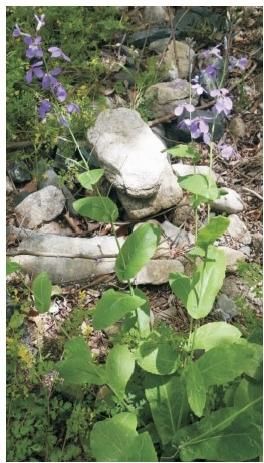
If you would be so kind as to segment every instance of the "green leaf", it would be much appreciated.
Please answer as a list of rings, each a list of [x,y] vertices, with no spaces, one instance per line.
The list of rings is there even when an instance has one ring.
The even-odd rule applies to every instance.
[[[241,338],[238,342],[238,344],[244,346],[251,352],[252,356],[251,362],[250,364],[245,371],[246,374],[252,378],[253,378],[259,382],[262,378],[262,373],[263,353],[263,349],[261,345],[254,343],[249,342],[245,339]]]
[[[206,351],[211,349],[220,345],[232,344],[238,341],[242,334],[236,327],[225,322],[212,322],[204,325],[200,327],[196,330],[196,333],[191,336],[190,344],[192,344],[194,350],[197,349],[202,349]]]
[[[33,281],[32,286],[33,296],[34,294],[35,305],[37,309],[40,313],[43,313],[49,310],[50,306],[51,298],[52,284],[49,278],[49,276],[47,272],[42,272],[37,275],[37,276]]]
[[[92,185],[96,184],[103,175],[104,173],[104,169],[93,169],[77,175],[77,178],[79,182],[82,186],[83,187],[88,190],[92,190]]]
[[[91,353],[84,339],[80,337],[72,339],[65,344],[65,359],[57,364],[56,367],[60,374],[63,378],[65,383],[73,385],[77,385],[92,384],[101,385],[106,383],[105,372],[104,366],[95,364],[92,359]]]
[[[208,247],[209,251],[206,260],[197,267],[197,269],[192,278],[191,286],[191,290],[188,296],[187,305],[186,307],[189,315],[195,319],[205,318],[212,309],[216,297],[223,284],[226,266],[226,258],[223,251],[213,247]]]
[[[249,461],[259,456],[261,452],[261,435],[260,428],[258,424],[260,414],[256,411],[259,407],[262,397],[260,397],[240,408],[236,407],[224,408],[210,414],[210,415],[191,425],[181,429],[175,434],[174,443],[178,449],[181,461],[197,461],[201,460],[212,461]]]
[[[157,461],[157,457],[151,440],[147,432],[140,435],[136,432],[137,422],[136,414],[128,413],[121,413],[111,418],[96,423],[91,432],[90,442],[93,456],[96,458],[96,461],[121,462],[140,461]]]
[[[233,380],[246,371],[251,364],[254,353],[245,345],[243,345],[239,344],[234,344],[215,347],[204,354],[195,362],[203,377],[206,387],[213,385],[222,385]]]
[[[260,383],[250,382],[246,379],[242,379],[236,390],[234,394],[234,406],[237,407],[242,407],[253,401],[259,397],[262,393],[262,384]]]
[[[138,288],[137,287],[134,291],[135,295],[139,297],[145,301],[145,304],[140,307],[136,310],[137,314],[137,321],[140,334],[142,338],[150,336],[151,330],[150,308],[149,305],[148,300],[146,296],[143,291]]]
[[[160,227],[149,223],[145,223],[137,228],[126,240],[117,256],[115,268],[117,276],[121,282],[134,277],[151,258],[154,254],[159,243],[161,232]]]
[[[147,378],[145,393],[150,406],[151,411],[156,428],[163,445],[169,444],[177,430],[186,419],[190,408],[188,407],[185,387],[180,377],[174,376],[170,377],[169,379],[165,377],[155,376],[156,377]]]
[[[9,260],[7,260],[6,263],[6,275],[8,275],[14,272],[21,271],[22,268],[21,265],[15,262],[13,262]]]
[[[135,366],[135,360],[133,355],[126,346],[118,345],[114,346],[108,355],[106,362],[106,373],[107,379],[106,381],[109,386],[117,396],[122,399],[124,398],[126,385],[134,370]]]
[[[25,317],[26,316],[22,314],[17,311],[15,311],[12,315],[8,325],[10,327],[8,328],[14,329],[14,330],[18,328],[23,324]]]
[[[186,388],[188,400],[190,407],[195,414],[199,417],[201,417],[206,403],[206,396],[207,388],[206,388],[202,373],[196,363],[192,362],[185,368],[184,372],[184,376],[186,383]]]
[[[222,236],[228,227],[230,222],[228,218],[221,216],[217,216],[219,217],[215,217],[211,218],[209,223],[198,231],[197,241],[197,245],[202,248],[214,243],[214,242]]]
[[[210,311],[212,309],[215,298],[222,286],[225,277],[226,261],[223,251],[209,245],[205,261],[198,266],[196,271],[191,278],[183,274],[177,272],[170,275],[170,285],[175,295],[179,298],[186,308],[190,316],[196,319],[205,317]]]
[[[88,197],[79,199],[73,203],[73,207],[77,213],[83,216],[97,221],[109,223],[117,221],[118,215],[118,210],[115,204],[112,200],[107,197],[95,196],[97,197]]]
[[[179,177],[178,182],[181,187],[187,191],[195,195],[202,197],[206,200],[213,201],[217,199],[219,195],[219,191],[217,187],[216,183],[212,176],[199,174],[190,175]]]
[[[180,360],[179,355],[168,342],[164,341],[160,342],[160,343],[155,340],[149,340],[141,343],[137,351],[136,358],[137,362],[143,370],[147,371],[154,374],[163,375],[171,374],[175,372],[179,366]]]
[[[96,305],[93,317],[93,324],[96,329],[103,329],[115,323],[121,319],[124,315],[140,307],[145,304],[145,300],[137,296],[133,296],[124,292],[116,291],[112,289],[108,289],[103,295],[99,301]]]
[[[200,153],[193,147],[189,145],[180,144],[176,146],[168,149],[166,151],[174,157],[189,158],[193,159],[196,162],[198,162],[200,158]]]

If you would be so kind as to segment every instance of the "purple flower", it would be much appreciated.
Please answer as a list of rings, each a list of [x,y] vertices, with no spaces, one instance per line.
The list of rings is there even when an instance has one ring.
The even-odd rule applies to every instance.
[[[229,71],[233,71],[236,67],[243,71],[247,68],[248,64],[248,59],[245,57],[243,57],[239,59],[237,59],[231,56],[229,60]]]
[[[216,66],[211,64],[209,65],[203,70],[202,69],[202,73],[209,77],[215,78],[217,77],[217,73],[218,71]]]
[[[197,95],[201,95],[205,92],[206,94],[206,90],[198,83],[192,85],[192,89],[196,91]]]
[[[176,107],[174,112],[176,116],[180,116],[183,112],[185,110],[189,111],[187,112],[192,112],[196,109],[195,108],[192,104],[184,103],[182,103]]]
[[[17,38],[22,35],[22,33],[17,23],[14,28],[13,33],[12,32],[13,37]]]
[[[49,73],[45,73],[43,77],[42,84],[42,88],[46,90],[50,89],[49,88],[53,89],[55,87],[59,85],[59,83],[55,77],[61,73],[61,69],[60,67],[56,67]]]
[[[68,114],[71,114],[77,112],[75,113],[80,113],[80,109],[79,105],[78,105],[75,103],[69,103],[67,106],[67,110]]]
[[[40,119],[42,119],[42,120],[46,117],[46,113],[50,112],[50,111],[52,107],[51,103],[47,100],[42,100],[39,107],[38,111]]]
[[[26,82],[29,84],[31,83],[34,76],[38,78],[39,79],[43,78],[44,74],[44,72],[41,66],[44,64],[42,63],[44,62],[40,61],[32,65],[31,66],[29,70],[27,72],[25,78]]]
[[[221,89],[216,89],[211,91],[210,94],[212,97],[216,97],[216,102],[215,107],[216,111],[220,114],[222,111],[227,116],[230,112],[232,110],[233,104],[231,98],[225,96],[229,93],[227,89],[223,88]]]
[[[43,56],[43,52],[40,46],[42,40],[40,36],[38,36],[33,40],[31,36],[24,37],[24,39],[25,42],[28,46],[28,48],[26,52],[26,57],[30,59],[35,58],[42,58]]]
[[[56,86],[53,89],[56,97],[59,102],[64,102],[67,97],[67,93],[64,87],[60,84]]]
[[[37,24],[36,31],[39,31],[45,24],[44,17],[45,19],[45,14],[43,14],[39,17],[35,14],[34,13],[35,20],[36,18]]]
[[[217,147],[220,155],[223,159],[228,160],[235,159],[239,159],[240,157],[240,156],[234,148],[230,145],[222,143],[219,143]]]
[[[196,117],[193,119],[184,119],[181,123],[180,121],[179,127],[182,127],[186,128],[190,131],[192,139],[196,139],[202,136],[206,139],[205,143],[207,143],[208,139],[207,135],[209,131],[209,127],[207,122],[206,122],[205,118],[200,117]]]
[[[219,47],[222,45],[220,44],[210,49],[205,50],[201,53],[202,57],[207,58],[214,56],[222,59],[221,53],[219,49]]]
[[[51,58],[62,58],[66,61],[70,62],[71,61],[69,57],[66,55],[64,53],[60,48],[56,47],[51,47],[47,50],[51,53]]]
[[[65,116],[61,116],[59,119],[59,123],[65,127],[67,127],[68,129],[69,125],[70,125],[68,120]]]

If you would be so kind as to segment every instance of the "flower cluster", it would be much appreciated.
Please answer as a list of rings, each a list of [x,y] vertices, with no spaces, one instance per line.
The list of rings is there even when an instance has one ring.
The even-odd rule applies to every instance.
[[[223,143],[218,143],[217,147],[218,149],[219,154],[222,159],[227,160],[229,161],[233,159],[234,160],[240,159],[240,156],[238,152],[230,145]]]
[[[22,37],[27,47],[26,52],[26,56],[30,62],[30,66],[25,76],[25,80],[30,85],[35,77],[40,83],[42,90],[51,92],[50,93],[57,103],[64,103],[68,97],[67,92],[63,85],[58,81],[57,77],[61,74],[62,70],[61,67],[55,67],[49,71],[47,67],[42,42],[42,38],[38,35],[34,37],[27,33],[22,32],[18,24],[16,24],[13,33],[13,37],[17,38]],[[61,124],[65,126],[69,126],[69,116],[74,113],[79,113],[80,109],[78,105],[74,103],[68,103],[64,109],[65,114],[59,114],[58,119]],[[70,62],[70,58],[57,46],[48,47],[49,59],[61,59],[67,62]],[[52,103],[47,99],[42,99],[38,109],[39,118],[43,120],[53,107]],[[40,16],[34,15],[35,19],[37,23],[36,28],[37,33],[45,24],[45,15],[43,14]]]
[[[239,70],[243,71],[247,68],[248,64],[248,59],[245,57],[243,57],[238,59],[232,56],[229,59],[229,68],[228,66],[229,71],[233,71],[236,68],[241,69]]]

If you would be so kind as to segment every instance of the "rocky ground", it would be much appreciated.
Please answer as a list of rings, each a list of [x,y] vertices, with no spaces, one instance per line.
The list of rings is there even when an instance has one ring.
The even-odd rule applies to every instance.
[[[195,43],[186,41],[187,33],[180,27],[175,41],[170,22],[179,20],[184,11],[172,11],[163,7],[125,8],[121,15],[128,15],[130,21],[138,26],[138,30],[111,48],[103,51],[103,57],[109,64],[109,74],[103,84],[108,100],[109,109],[99,114],[94,125],[88,129],[86,147],[91,166],[105,168],[105,176],[99,185],[102,193],[109,192],[120,210],[119,221],[114,225],[121,244],[136,224],[148,220],[157,220],[163,229],[162,241],[154,259],[137,275],[136,282],[149,296],[154,317],[164,320],[179,330],[186,330],[188,321],[185,311],[171,293],[167,284],[169,272],[191,270],[186,254],[194,242],[194,217],[186,195],[178,184],[177,178],[193,172],[193,168],[189,163],[168,156],[165,150],[179,142],[188,142],[188,133],[178,127],[181,117],[176,118],[174,111],[176,106],[189,101],[189,64],[191,60],[197,74],[205,62],[199,56],[199,51],[208,47],[204,38]],[[84,310],[90,310],[105,288],[120,286],[113,274],[116,250],[109,226],[83,219],[72,210],[72,201],[85,194],[75,182],[73,188],[62,186],[55,166],[50,167],[38,182],[18,163],[8,164],[7,189],[7,234],[8,256],[22,265],[26,273],[30,275],[46,270],[59,288],[55,293],[49,315],[36,317],[29,323],[31,340],[34,345],[39,334],[49,337],[55,336],[57,328],[80,302]],[[212,214],[222,213],[230,218],[230,224],[226,234],[219,242],[227,257],[227,276],[211,318],[244,323],[242,306],[246,305],[261,318],[261,299],[258,276],[254,282],[246,278],[249,267],[241,267],[241,261],[253,265],[262,263],[262,69],[259,43],[262,32],[260,8],[248,9],[247,15],[235,24],[229,47],[231,56],[247,56],[248,64],[244,72],[230,72],[226,84],[233,98],[234,110],[227,119],[219,118],[216,125],[213,173],[218,185],[226,189],[227,195],[212,203]],[[159,57],[159,66],[164,66],[163,80],[143,89],[135,85],[132,73],[137,66],[144,68],[148,56]],[[196,107],[195,116],[205,115],[212,120],[211,100],[193,95],[192,102]],[[224,159],[216,148],[219,141],[234,146],[237,155],[231,160]],[[201,142],[199,146],[200,158],[198,172],[209,173],[208,149]],[[91,339],[94,349],[104,348],[103,334],[95,333]],[[126,90],[121,97],[114,89],[114,83],[122,81]],[[206,209],[199,210],[199,226],[206,221]],[[19,288],[21,276],[11,277],[12,283]],[[142,103],[149,114],[143,120]],[[219,31],[215,44],[220,43],[223,37]],[[209,87],[216,82],[210,81],[202,84]],[[192,14],[189,10],[185,15],[186,19]],[[243,25],[250,23],[250,30]]]

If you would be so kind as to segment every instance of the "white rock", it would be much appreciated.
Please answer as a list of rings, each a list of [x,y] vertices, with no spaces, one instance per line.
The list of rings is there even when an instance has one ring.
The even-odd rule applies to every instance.
[[[162,181],[162,175],[168,164],[167,156],[163,151],[165,146],[162,142],[152,131],[135,110],[124,108],[103,111],[99,115],[93,128],[88,130],[88,139],[90,143],[94,145],[96,158],[99,165],[105,169],[105,175],[110,182],[120,191],[134,198],[142,197],[146,198],[151,196],[158,191]]]
[[[224,187],[222,190],[226,191],[227,195],[223,196],[212,203],[212,210],[220,211],[221,212],[225,212],[228,214],[235,214],[239,212],[243,211],[244,207],[242,200],[240,196],[237,192],[232,189]]]
[[[183,193],[172,170],[169,164],[164,170],[162,176],[162,182],[158,191],[156,194],[149,198],[133,198],[118,191],[118,196],[123,206],[126,211],[129,218],[136,219],[141,219],[165,209],[169,208],[177,204],[182,197]]]
[[[158,24],[166,22],[169,20],[169,17],[165,7],[163,6],[146,6],[144,9],[143,15],[144,21],[154,24]]]
[[[180,78],[183,79],[188,78],[189,74],[189,67],[192,62],[194,58],[195,53],[193,49],[189,47],[186,43],[177,41],[175,43],[176,53],[176,57],[175,54],[174,43],[175,42],[171,41],[165,54],[164,59],[164,65],[168,71],[168,77],[172,80]]]
[[[23,201],[16,206],[15,211],[16,217],[18,221],[23,227],[34,228],[41,224],[41,223],[50,221],[57,217],[62,212],[65,205],[65,198],[61,190],[54,186],[48,186],[40,190],[27,196]]]
[[[7,175],[6,178],[6,192],[7,194],[11,194],[14,190],[13,184],[12,183],[9,177]]]
[[[226,235],[228,235],[235,240],[240,243],[246,245],[250,244],[252,240],[251,235],[243,221],[235,214],[231,214],[229,217],[230,223],[227,230]]]
[[[69,227],[63,228],[56,222],[52,221],[41,226],[37,231],[38,234],[52,234],[66,236],[72,236],[73,234],[72,230]]]
[[[137,275],[135,281],[135,285],[148,284],[159,285],[168,282],[169,278],[169,274],[173,272],[183,272],[184,270],[183,264],[180,261],[171,259],[159,259],[155,260],[152,260],[145,266],[142,269]]]
[[[196,174],[208,175],[210,174],[210,170],[209,166],[197,165],[195,170],[194,166],[186,164],[178,163],[174,164],[172,164],[173,172],[178,176],[183,176],[187,175]],[[218,177],[214,171],[212,171],[211,174],[215,181],[217,181],[217,177]]]
[[[219,249],[223,250],[225,254],[226,258],[227,270],[228,271],[232,272],[237,270],[237,264],[239,261],[243,261],[245,260],[245,256],[241,251],[232,249],[232,248],[227,247],[223,246],[219,246]]]
[[[173,113],[177,105],[189,102],[189,94],[190,90],[189,83],[185,80],[181,79],[177,79],[171,82],[164,82],[153,85],[148,88],[144,96],[150,101],[150,108],[154,115],[154,117],[161,117]],[[193,92],[192,99],[192,103],[195,105],[198,101],[197,97]]]
[[[193,235],[178,227],[174,225],[167,220],[161,224],[161,226],[166,236],[172,240],[177,247],[182,248],[189,247],[189,246],[194,244],[195,243],[195,239]]]

